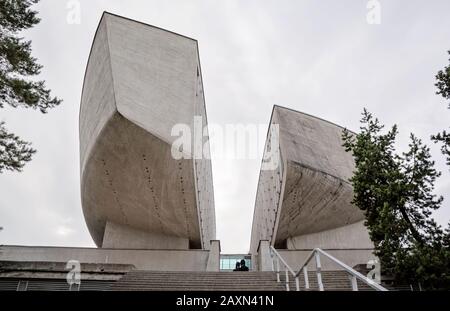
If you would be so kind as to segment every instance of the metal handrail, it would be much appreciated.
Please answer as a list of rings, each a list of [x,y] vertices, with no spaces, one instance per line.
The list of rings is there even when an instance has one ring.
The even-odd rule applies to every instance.
[[[321,273],[321,266],[320,255],[323,255],[342,268],[348,273],[351,278],[352,291],[358,291],[357,279],[365,283],[375,290],[382,291],[387,291],[387,289],[368,278],[363,275],[326,252],[319,248],[315,248],[309,255],[294,277],[298,279],[299,275],[303,272],[305,281],[305,288],[309,290],[309,281],[307,265],[314,256],[316,263],[316,273],[319,290],[322,291],[324,290]]]
[[[299,280],[294,271],[281,256],[273,246],[270,246],[270,256],[272,259],[272,271],[273,271],[277,273],[277,282],[279,283],[281,282],[280,273],[280,262],[282,263],[285,268],[285,276],[286,290],[290,292],[289,281],[289,273],[294,277],[295,281],[295,290],[298,291],[300,290],[300,284]],[[276,272],[275,269],[274,261],[276,258],[276,270]]]
[[[286,262],[276,250],[273,246],[270,246],[270,253],[271,257],[272,271],[276,272],[278,284],[280,281],[281,283],[280,274],[280,260],[283,265],[284,265],[285,269],[285,276],[286,290],[290,292],[289,279],[289,273],[295,278],[296,291],[300,290],[299,282],[299,278],[294,271]],[[275,270],[274,260],[276,260],[276,271]]]

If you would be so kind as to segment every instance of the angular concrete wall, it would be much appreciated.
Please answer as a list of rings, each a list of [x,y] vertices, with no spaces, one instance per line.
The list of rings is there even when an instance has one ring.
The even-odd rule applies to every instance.
[[[332,249],[355,248],[373,248],[367,232],[361,222],[365,216],[361,211],[350,203],[353,195],[351,185],[348,180],[352,174],[354,163],[351,155],[343,150],[341,136],[342,128],[336,125],[318,118],[275,105],[272,114],[270,125],[279,124],[279,138],[280,164],[276,170],[261,170],[256,198],[251,241],[251,253],[255,254],[260,240],[267,240],[278,249],[300,249],[320,247]]]
[[[201,116],[204,126],[207,122],[202,85],[197,41],[168,31],[107,13],[103,13],[92,47],[85,75],[80,110],[80,139],[81,193],[83,210],[90,233],[98,246],[106,245],[123,248],[127,246],[126,239],[113,238],[115,229],[105,236],[105,229],[108,222],[127,229],[120,232],[130,232],[139,237],[133,244],[133,248],[146,248],[164,245],[164,236],[169,244],[182,245],[186,239],[190,248],[209,248],[210,240],[215,239],[215,219],[211,167],[210,160],[188,158],[177,160],[171,156],[171,145],[177,137],[171,136],[172,127],[177,124],[186,124],[193,128],[194,116]],[[204,143],[208,146],[208,137],[203,137]]]

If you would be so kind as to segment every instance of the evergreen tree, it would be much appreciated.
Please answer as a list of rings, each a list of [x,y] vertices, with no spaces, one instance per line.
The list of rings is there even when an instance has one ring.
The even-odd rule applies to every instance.
[[[44,81],[38,81],[30,78],[38,75],[42,67],[31,54],[31,42],[19,36],[20,31],[31,28],[40,22],[36,12],[29,8],[40,0],[1,0],[0,5],[0,108],[4,108],[5,104],[14,107],[21,107],[39,109],[42,113],[46,113],[48,109],[52,108],[60,104],[61,100],[50,96],[50,90],[46,88]],[[3,121],[0,125],[0,174],[5,170],[21,171],[26,162],[30,161],[35,150],[31,148],[29,143],[23,141],[17,136],[8,132]]]
[[[419,282],[426,288],[450,288],[450,253],[448,237],[432,218],[432,212],[440,208],[443,198],[434,194],[434,182],[441,174],[435,170],[428,147],[411,133],[408,151],[401,154],[395,153],[395,142],[398,131],[395,125],[386,134],[382,133],[384,126],[365,109],[361,121],[362,125],[358,134],[353,134],[345,129],[343,133],[343,145],[347,152],[352,152],[356,168],[354,174],[350,180],[354,189],[354,197],[352,203],[365,212],[365,224],[368,229],[370,237],[374,244],[375,254],[380,259],[383,273],[395,276],[398,281]]]
[[[31,156],[35,153],[35,150],[30,147],[30,143],[20,140],[20,138],[11,133],[8,133],[4,126],[4,122],[0,122],[0,173],[6,170],[13,170],[20,171],[25,164],[27,162],[31,160]]]
[[[437,197],[434,193],[434,184],[436,180],[441,174],[434,167],[435,163],[431,158],[430,149],[419,140],[413,133],[410,136],[409,152],[403,153],[402,162],[402,171],[404,175],[403,186],[404,184],[404,190],[402,195],[404,199],[400,207],[402,216],[409,223],[411,223],[412,228],[418,228],[412,233],[416,241],[422,245],[427,242],[432,242],[439,238],[442,233],[432,217],[432,212],[440,208],[443,200],[441,196]]]
[[[436,78],[437,81],[435,85],[438,89],[436,93],[446,99],[450,100],[450,65],[449,65],[437,73]],[[442,153],[446,156],[447,163],[450,167],[450,133],[445,130],[442,132],[432,136],[432,140],[436,142],[436,143],[440,142],[442,145],[441,149]],[[448,108],[450,109],[450,101]],[[450,51],[447,52],[450,54]]]
[[[436,76],[437,81],[435,85],[438,89],[437,94],[440,95],[446,99],[450,100],[450,65],[441,70],[440,70]],[[450,102],[448,108],[450,109]],[[450,51],[448,51],[448,54],[450,54]]]
[[[374,243],[375,253],[380,259],[383,264],[383,269],[389,273],[392,272],[395,264],[391,255],[401,248],[400,232],[406,231],[406,224],[399,221],[394,208],[391,207],[392,199],[386,198],[386,194],[392,194],[390,186],[397,182],[399,169],[394,152],[394,144],[398,129],[394,126],[387,134],[381,135],[380,133],[383,127],[368,111],[364,110],[362,121],[361,132],[355,137],[345,129],[343,133],[344,146],[348,152],[352,151],[356,165],[356,170],[351,180],[354,190],[354,196],[353,203],[365,212],[366,219],[365,224],[368,228],[371,239]]]

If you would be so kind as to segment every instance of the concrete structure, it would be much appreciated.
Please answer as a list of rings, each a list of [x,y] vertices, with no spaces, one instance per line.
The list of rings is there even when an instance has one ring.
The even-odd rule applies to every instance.
[[[211,164],[209,159],[193,159],[192,152],[183,150],[185,158],[177,160],[172,157],[171,146],[176,137],[171,135],[172,127],[177,124],[185,124],[193,128],[194,116],[201,116],[203,125],[207,124],[197,40],[104,12],[97,30],[87,65],[82,93],[80,113],[80,151],[82,207],[89,230],[96,244],[100,247],[110,248],[157,249],[209,249],[210,241],[215,239],[215,219]],[[202,143],[208,147],[208,137],[204,136]]]
[[[164,271],[218,271],[220,246],[219,241],[211,241],[211,250],[165,250],[125,249],[90,248],[70,247],[20,246],[0,246],[0,263],[4,261],[27,262],[67,262],[71,260],[75,260],[81,263],[98,264],[113,264],[132,265],[137,269],[143,270]]]
[[[108,13],[103,13],[92,46],[85,74],[80,109],[80,163],[82,207],[88,228],[98,248],[0,246],[0,290],[74,289],[65,279],[67,273],[66,262],[73,261],[81,263],[81,285],[74,290],[92,289],[141,290],[167,289],[180,290],[284,290],[273,272],[264,272],[272,269],[270,246],[277,248],[280,255],[295,271],[314,247],[319,247],[351,266],[365,263],[372,258],[372,244],[362,222],[364,217],[361,211],[350,203],[353,194],[349,179],[354,168],[353,158],[341,146],[341,127],[315,117],[278,106],[273,109],[269,128],[279,127],[279,136],[268,136],[265,153],[277,157],[279,164],[276,168],[261,170],[255,206],[250,249],[252,261],[248,266],[259,271],[225,273],[218,270],[231,270],[238,259],[249,260],[249,254],[221,256],[220,242],[215,239],[215,220],[211,165],[209,157],[196,158],[196,147],[180,150],[185,157],[178,159],[173,157],[173,143],[179,137],[171,135],[174,127],[183,124],[192,130],[191,147],[200,140],[203,154],[209,153],[208,134],[193,121],[198,117],[204,127],[207,123],[197,42],[190,38]],[[350,289],[348,275],[328,259],[324,259],[322,265],[324,282],[330,289]],[[310,287],[318,289],[313,280]]]
[[[16,286],[18,290],[28,283],[33,288],[67,289],[65,278],[67,271],[64,264],[70,261],[81,262],[83,284],[88,279],[92,281],[85,289],[98,285],[98,289],[105,288],[131,270],[210,272],[219,271],[220,259],[220,242],[215,239],[215,216],[211,164],[208,155],[200,159],[193,156],[195,149],[182,151],[183,158],[177,159],[172,156],[172,144],[179,136],[172,136],[172,127],[182,124],[193,130],[191,143],[200,139],[204,154],[209,152],[209,137],[203,129],[207,124],[197,40],[108,13],[103,13],[92,46],[85,73],[79,116],[81,193],[83,211],[88,228],[98,248],[27,246],[0,246],[0,287]],[[202,129],[194,126],[194,118],[201,119]]]
[[[65,262],[43,262],[35,261],[31,262],[11,261],[2,261],[0,272],[0,291],[82,291],[86,290],[91,291],[100,291],[109,290],[111,286],[129,272],[135,268],[131,265],[111,264],[80,264],[80,274],[77,276],[71,275],[72,282],[67,282],[68,273],[75,267]]]
[[[286,255],[293,268],[302,263],[310,250],[317,247],[346,254],[343,259],[349,265],[364,263],[372,256],[373,247],[363,223],[364,215],[359,209],[351,204],[353,194],[351,185],[348,181],[354,168],[354,162],[350,153],[345,152],[341,141],[342,128],[325,120],[275,105],[271,117],[270,126],[279,125],[279,145],[280,165],[274,170],[261,170],[258,186],[254,214],[250,249],[252,254],[263,254],[267,246],[259,248],[260,241],[266,240],[277,249],[286,249],[290,252],[279,252]],[[270,141],[268,136],[265,153],[274,151],[269,149]],[[265,262],[262,258],[255,262]]]

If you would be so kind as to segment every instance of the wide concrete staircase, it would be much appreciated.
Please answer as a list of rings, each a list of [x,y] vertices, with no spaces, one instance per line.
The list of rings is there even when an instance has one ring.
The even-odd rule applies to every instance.
[[[162,291],[166,290],[183,291],[286,291],[286,284],[284,278],[284,271],[281,275],[281,282],[277,283],[277,278],[275,272],[259,272],[255,271],[245,272],[180,272],[148,271],[132,270],[125,275],[111,286],[111,290],[124,291]],[[322,278],[325,290],[345,291],[351,291],[350,281],[346,272],[342,271],[322,271]],[[310,290],[318,290],[317,281],[316,276],[314,272],[309,272],[309,276]],[[358,281],[358,286],[359,290],[372,290],[369,286]],[[305,290],[303,274],[300,277],[300,284],[301,290]],[[290,290],[295,290],[295,281],[291,278],[289,283],[290,285]]]

